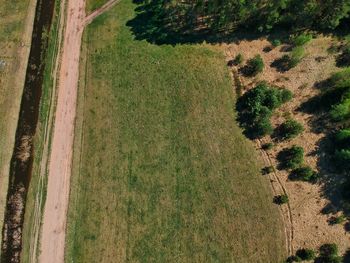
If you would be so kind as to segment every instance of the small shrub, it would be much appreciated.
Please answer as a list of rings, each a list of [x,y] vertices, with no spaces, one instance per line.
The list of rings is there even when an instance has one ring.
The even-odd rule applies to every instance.
[[[303,47],[299,46],[298,46],[294,48],[293,49],[289,57],[289,61],[288,63],[289,69],[296,67],[301,61],[304,57],[305,51]]]
[[[267,143],[262,145],[262,149],[266,151],[269,150],[271,150],[274,146],[274,144],[272,143]]]
[[[294,46],[299,47],[303,46],[312,40],[312,35],[308,34],[302,34],[292,38],[291,41]]]
[[[249,60],[248,59],[247,65],[245,70],[246,74],[246,75],[251,76],[255,76],[262,72],[263,72],[265,66],[262,58],[260,55],[256,55],[255,57]]]
[[[280,152],[277,157],[281,164],[281,167],[287,169],[295,169],[299,167],[303,164],[304,158],[304,149],[301,147],[295,145],[290,148],[285,149]]]
[[[294,169],[291,173],[289,177],[292,180],[300,180],[310,182],[316,182],[318,178],[318,173],[314,171],[311,167],[307,166],[303,167],[301,167]]]
[[[296,256],[303,260],[312,260],[314,259],[316,254],[315,255],[315,251],[311,249],[299,249],[298,251],[297,249]]]
[[[281,89],[280,96],[280,101],[281,103],[285,103],[289,101],[293,98],[293,94],[290,90],[286,89]]]
[[[321,257],[317,258],[317,262],[324,263],[340,263],[342,262],[342,258],[338,255],[338,248],[336,244],[325,244],[320,247],[320,256]]]
[[[235,57],[234,61],[235,65],[239,65],[243,63],[244,59],[243,55],[240,53]]]
[[[284,194],[283,195],[279,195],[274,197],[274,203],[280,205],[281,205],[285,204],[289,202],[289,198],[288,195]]]
[[[328,243],[323,245],[320,248],[320,255],[323,256],[327,257],[332,256],[337,256],[338,254],[338,249],[337,245],[333,243],[331,244]]]
[[[296,137],[301,133],[304,131],[303,125],[293,119],[289,119],[280,126],[279,130],[280,136],[284,139],[291,139]]]
[[[331,217],[329,220],[329,224],[332,225],[342,224],[346,221],[346,217],[343,215],[342,215],[335,217]]]
[[[277,47],[281,45],[281,41],[278,39],[274,39],[274,41],[273,39],[271,43],[273,47]]]
[[[274,167],[272,166],[267,166],[269,167],[264,167],[262,170],[262,174],[265,175],[269,174],[273,172],[274,172]]]

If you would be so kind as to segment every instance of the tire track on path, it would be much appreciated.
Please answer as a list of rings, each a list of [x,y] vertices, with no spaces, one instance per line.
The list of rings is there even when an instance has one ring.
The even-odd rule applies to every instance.
[[[60,61],[60,66],[58,74],[58,88],[57,102],[51,151],[48,167],[48,181],[46,201],[44,211],[42,231],[40,246],[39,262],[46,263],[59,263],[64,262],[66,227],[70,185],[70,181],[73,151],[74,131],[76,112],[77,93],[79,77],[79,64],[83,30],[91,22],[99,15],[113,7],[119,1],[115,0],[110,1],[87,17],[85,13],[85,0],[67,0],[67,15]]]

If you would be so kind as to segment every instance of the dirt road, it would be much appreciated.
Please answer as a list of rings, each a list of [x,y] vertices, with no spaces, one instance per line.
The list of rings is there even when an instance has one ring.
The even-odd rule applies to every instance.
[[[64,262],[64,255],[66,224],[66,218],[68,207],[72,158],[72,154],[74,135],[74,128],[76,112],[77,91],[79,76],[79,64],[82,36],[84,27],[100,14],[106,11],[119,1],[112,0],[108,2],[102,7],[87,17],[85,13],[85,0],[67,0],[67,11],[66,28],[64,34],[64,39],[61,56],[59,76],[57,104],[49,167],[47,196],[44,211],[40,253],[39,262],[46,263],[48,262],[53,263]]]
[[[47,196],[44,213],[41,243],[41,253],[39,258],[39,262],[64,262],[65,231],[69,192],[72,153],[76,104],[78,79],[79,73],[79,63],[81,42],[83,29],[83,23],[85,16],[85,0],[68,0],[66,27],[64,38],[59,76],[57,105],[49,168]]]

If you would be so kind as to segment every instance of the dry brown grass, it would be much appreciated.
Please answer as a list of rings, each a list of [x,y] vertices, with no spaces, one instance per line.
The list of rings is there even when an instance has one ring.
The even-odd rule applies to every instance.
[[[281,57],[286,53],[281,51],[281,47],[278,47],[267,53],[262,50],[270,44],[266,39],[260,39],[252,41],[242,41],[237,44],[232,44],[223,46],[230,58],[238,53],[242,53],[247,60],[257,54],[261,54],[266,66],[264,72],[254,79],[241,77],[247,89],[251,88],[256,82],[264,80],[277,85],[286,87],[294,93],[294,99],[283,106],[273,115],[272,122],[276,127],[289,117],[293,117],[305,127],[303,134],[292,140],[277,143],[270,153],[273,165],[277,166],[276,156],[283,148],[292,146],[294,144],[302,146],[305,150],[305,163],[315,169],[317,169],[319,160],[319,143],[325,137],[324,133],[315,131],[312,122],[314,115],[299,111],[298,109],[301,104],[318,94],[320,92],[314,86],[315,83],[326,79],[334,72],[338,70],[335,65],[335,59],[334,55],[330,55],[327,50],[336,40],[329,37],[324,37],[320,36],[306,45],[306,56],[298,66],[284,73],[279,72],[274,68],[270,67],[271,63],[276,59]],[[349,235],[344,229],[344,225],[329,225],[328,220],[333,215],[325,215],[320,211],[331,202],[324,197],[323,189],[323,185],[315,185],[304,182],[296,182],[288,181],[288,172],[284,171],[278,171],[278,175],[283,184],[286,188],[290,198],[290,204],[292,211],[294,230],[294,236],[293,243],[294,249],[305,247],[317,248],[321,244],[329,242],[336,242],[339,246],[342,253],[350,246]],[[271,142],[271,137],[266,137],[263,142]]]

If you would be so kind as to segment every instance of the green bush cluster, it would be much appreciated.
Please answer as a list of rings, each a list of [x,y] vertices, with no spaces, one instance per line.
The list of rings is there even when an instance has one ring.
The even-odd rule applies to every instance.
[[[265,83],[260,83],[254,88],[250,90],[238,99],[237,105],[237,109],[239,113],[238,119],[242,127],[246,130],[246,134],[251,138],[257,138],[262,137],[266,135],[272,134],[273,128],[270,119],[274,110],[279,107],[284,103],[288,101],[292,98],[292,93],[288,90],[281,88],[272,87]]]
[[[343,258],[342,257],[338,255],[338,248],[336,244],[325,244],[320,247],[319,252],[317,257],[317,252],[311,249],[306,249],[304,248],[297,250],[296,255],[293,255],[289,257],[286,261],[288,263],[296,262],[309,261],[314,260],[314,262],[321,263],[339,263],[343,262]]]
[[[283,149],[278,155],[277,157],[281,165],[281,168],[288,169],[295,169],[300,168],[304,161],[304,149],[301,147],[295,145],[290,148]]]
[[[281,125],[279,128],[279,134],[282,139],[286,139],[286,140],[294,138],[304,131],[304,127],[300,123],[293,119],[288,119],[288,120],[281,124]]]

